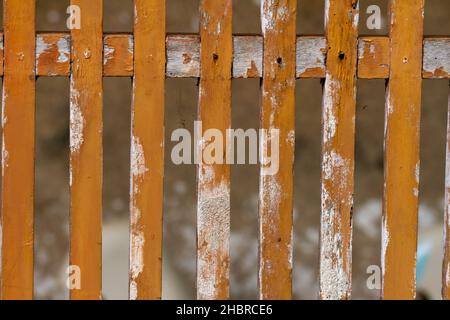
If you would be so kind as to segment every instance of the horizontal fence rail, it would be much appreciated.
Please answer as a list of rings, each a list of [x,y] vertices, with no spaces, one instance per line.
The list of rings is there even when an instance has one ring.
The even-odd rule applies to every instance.
[[[67,33],[38,33],[36,37],[36,75],[48,77],[57,76],[70,76],[71,36]],[[200,78],[200,39],[199,35],[174,34],[166,36],[166,77],[173,78]],[[358,69],[357,77],[361,79],[385,79],[389,78],[390,60],[389,38],[382,36],[361,36],[358,40]],[[134,36],[129,34],[104,34],[103,75],[107,77],[131,77],[134,73],[133,59],[134,55]],[[233,35],[233,55],[232,78],[262,78],[262,71],[263,37],[256,35]],[[296,45],[296,78],[325,78],[326,38],[321,36],[297,36]],[[424,57],[422,71],[422,79],[450,79],[450,37],[429,37],[424,39],[423,46]],[[0,76],[4,73],[2,62],[4,58],[3,41],[3,35],[0,35]]]
[[[199,78],[198,119],[203,124],[200,135],[212,128],[224,136],[231,127],[232,80],[240,78],[261,78],[260,130],[271,133],[260,140],[259,229],[258,295],[260,299],[292,299],[294,170],[295,150],[295,97],[296,79],[318,78],[323,84],[322,118],[320,263],[319,294],[320,299],[352,299],[352,224],[354,187],[356,92],[358,79],[387,79],[384,142],[384,185],[382,221],[382,299],[414,299],[416,295],[416,264],[419,193],[421,88],[423,79],[450,79],[450,36],[423,37],[424,0],[389,1],[389,36],[362,36],[358,34],[359,0],[325,0],[325,35],[296,36],[297,0],[261,0],[261,35],[232,35],[233,0],[200,0],[200,34],[167,34],[165,23],[166,0],[134,0],[133,33],[104,34],[103,29],[103,0],[70,0],[71,5],[79,7],[83,13],[80,27],[67,32],[35,33],[36,0],[8,1],[4,0],[4,32],[0,34],[0,74],[3,78],[2,223],[0,295],[1,299],[32,299],[34,282],[34,182],[36,77],[69,77],[70,84],[70,266],[77,266],[82,274],[80,286],[70,288],[70,299],[102,299],[103,77],[130,77],[133,81],[131,114],[130,189],[129,299],[160,299],[162,295],[162,254],[164,191],[165,78]],[[227,160],[232,150],[215,155],[219,163],[200,162],[197,169],[197,299],[228,299],[230,290],[231,178]],[[450,99],[449,95],[446,164],[443,261],[442,266],[442,298],[450,299]],[[279,171],[268,174],[269,149],[278,134]],[[204,137],[196,144],[196,157],[209,148],[213,141]]]

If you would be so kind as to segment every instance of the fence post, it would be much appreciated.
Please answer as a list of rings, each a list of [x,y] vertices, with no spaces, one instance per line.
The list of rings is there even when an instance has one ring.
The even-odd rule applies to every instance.
[[[164,155],[164,94],[165,72],[165,0],[135,0],[134,35],[134,69],[132,103],[130,189],[130,272],[129,295],[130,299],[161,299],[161,281],[163,198]]]
[[[71,5],[79,5],[81,12],[81,29],[71,29],[71,59],[70,100],[70,189],[71,193],[70,208],[70,265],[79,267],[80,272],[80,288],[71,288],[70,293],[71,299],[101,299],[102,257],[102,143],[103,68],[103,34],[102,30],[103,0],[71,0]]]
[[[230,225],[230,170],[227,161],[228,150],[223,151],[217,146],[217,142],[206,136],[199,141],[198,149],[200,155],[198,171],[197,238],[197,299],[227,299],[229,294],[229,247]],[[232,0],[202,0],[200,4],[200,32],[201,44],[200,83],[198,109],[198,115],[202,125],[201,133],[202,137],[212,130],[219,130],[223,137],[227,137],[226,130],[230,128],[231,122],[231,86],[232,54]],[[217,160],[214,164],[205,157],[211,155],[213,145]]]
[[[382,241],[383,299],[415,299],[415,285],[417,237],[417,226],[419,175],[420,164],[419,158],[421,93],[423,28],[424,0],[398,1],[391,0],[389,4],[390,8],[390,77],[388,81],[385,116],[385,157],[384,174],[385,178],[384,191]]]
[[[2,167],[2,247],[1,294],[2,299],[33,299],[33,247],[34,239],[33,230],[34,198],[35,120],[35,0],[23,0],[21,1],[4,1],[5,72],[3,83],[3,114],[2,118],[3,132]]]
[[[261,5],[261,20],[264,46],[263,63],[262,97],[261,116],[261,129],[265,130],[267,134],[260,135],[260,149],[261,168],[260,172],[259,201],[260,246],[259,251],[259,298],[264,299],[292,299],[292,267],[293,241],[292,218],[293,194],[293,167],[295,143],[295,87],[296,57],[296,0],[286,0],[274,1],[262,0]],[[278,150],[270,150],[272,158],[278,152],[279,164],[276,172],[269,172],[268,168],[271,164],[266,156],[261,154],[269,151],[272,139],[279,139],[279,146]],[[272,129],[279,130],[277,135]]]
[[[324,85],[322,119],[323,126],[322,151],[321,210],[320,271],[320,299],[350,299],[351,295],[352,247],[352,220],[353,198],[354,158],[356,91],[356,77],[359,5],[357,0],[326,0],[325,25],[327,44],[326,76]]]

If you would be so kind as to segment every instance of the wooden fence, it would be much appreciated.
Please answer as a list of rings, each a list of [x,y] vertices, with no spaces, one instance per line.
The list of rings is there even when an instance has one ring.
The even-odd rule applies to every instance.
[[[200,6],[200,35],[167,35],[165,28],[165,0],[135,0],[134,34],[102,34],[103,0],[72,0],[81,10],[81,28],[65,33],[35,33],[35,0],[4,0],[4,30],[0,52],[0,73],[3,77],[2,226],[2,250],[1,295],[3,299],[31,299],[33,294],[33,228],[35,117],[35,81],[38,76],[70,76],[70,264],[79,266],[82,273],[80,289],[71,289],[71,299],[101,299],[102,129],[102,77],[133,77],[133,87],[130,184],[130,299],[157,299],[161,297],[161,276],[164,156],[164,86],[166,77],[200,77],[198,117],[203,123],[203,129],[216,128],[223,132],[230,127],[232,78],[262,78],[261,128],[280,128],[280,170],[273,176],[261,174],[259,194],[259,295],[261,299],[290,299],[292,295],[292,225],[295,94],[295,81],[299,78],[324,78],[321,206],[320,299],[347,299],[351,298],[352,230],[356,87],[357,79],[387,79],[385,138],[385,177],[382,238],[383,299],[411,299],[415,297],[415,276],[419,179],[419,140],[422,79],[448,79],[450,74],[450,37],[423,37],[424,0],[390,0],[389,37],[377,36],[358,37],[358,0],[325,0],[325,36],[296,36],[296,0],[261,0],[262,35],[244,36],[232,35],[232,0],[202,0]],[[230,169],[228,164],[200,164],[198,168],[197,255],[197,298],[202,299],[226,299],[229,293]],[[442,298],[450,298],[450,130],[449,126],[445,196],[445,238],[442,281]]]

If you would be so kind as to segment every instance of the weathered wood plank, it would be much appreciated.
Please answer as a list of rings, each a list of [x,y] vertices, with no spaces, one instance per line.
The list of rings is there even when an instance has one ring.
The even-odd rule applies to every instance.
[[[130,299],[161,299],[162,275],[161,267],[162,255],[163,184],[164,168],[164,94],[165,72],[165,21],[165,0],[135,0],[134,35],[135,47],[131,131],[130,208],[131,221],[130,226],[130,280],[129,295]]]
[[[326,76],[324,85],[322,119],[323,128],[322,149],[321,218],[320,269],[320,299],[350,299],[351,295],[352,247],[352,226],[354,159],[355,126],[356,87],[357,44],[359,8],[357,0],[326,0],[325,26],[328,48],[326,66]]]
[[[262,0],[261,5],[261,21],[264,43],[262,94],[261,120],[261,127],[265,132],[260,139],[261,164],[259,194],[259,222],[260,226],[259,253],[259,298],[264,299],[292,299],[292,281],[293,227],[292,223],[293,197],[293,167],[295,143],[295,105],[296,41],[296,16],[297,0],[282,0],[278,1]],[[279,159],[278,163],[273,163],[275,156]],[[269,148],[271,158],[268,157]]]
[[[435,78],[441,79],[450,77],[450,38],[429,38],[423,40],[423,78]]]
[[[104,46],[103,71],[104,75],[115,77],[121,77],[125,76],[129,77],[133,76],[133,55],[134,39],[132,35],[125,35],[117,34],[115,35],[106,35],[104,38]]]
[[[202,126],[200,130],[203,138],[199,141],[198,149],[201,154],[198,169],[197,247],[197,299],[227,299],[229,294],[229,259],[230,213],[230,169],[227,160],[229,150],[223,149],[219,145],[214,133],[220,133],[223,138],[227,136],[226,131],[231,125],[231,103],[232,33],[232,0],[201,0],[200,5],[201,66],[198,113]]]
[[[102,82],[103,54],[102,20],[103,0],[71,0],[71,4],[79,6],[83,15],[81,21],[81,28],[71,30],[71,54],[72,70],[70,84],[70,189],[71,193],[70,208],[70,265],[79,267],[80,273],[80,288],[71,288],[70,293],[71,299],[101,299],[102,261],[102,135],[102,121],[103,89]]]
[[[366,37],[360,38],[358,46],[358,78],[365,79],[372,79],[376,78],[385,79],[389,77],[390,52],[389,43],[389,38],[385,37],[374,37]]]
[[[198,78],[200,74],[200,37],[196,35],[186,35],[170,35],[166,36],[167,77],[183,77]],[[66,48],[70,51],[70,35],[66,33],[41,33],[37,35],[37,42],[45,39],[45,44],[37,55],[36,75],[41,76],[70,76],[70,65],[65,58],[69,53]],[[381,36],[364,36],[359,38],[358,73],[358,78],[365,79],[387,79],[389,74],[389,38]],[[103,73],[105,77],[129,77],[133,75],[133,36],[129,34],[109,34],[104,36],[104,69]],[[251,36],[233,36],[234,57],[233,62],[233,78],[262,78],[262,60],[263,48],[261,36],[253,35]],[[325,68],[326,40],[321,36],[301,36],[297,38],[296,64],[296,78],[325,78]],[[424,39],[424,47],[423,78],[436,79],[450,78],[450,39],[445,37],[430,37]],[[4,58],[1,44],[2,38],[0,33],[0,62]],[[0,64],[0,75],[3,75],[2,65]]]
[[[45,34],[38,34],[36,37],[36,72],[38,76],[70,76],[70,34],[48,33]]]
[[[450,85],[449,88],[448,107],[447,130],[446,162],[445,181],[445,195],[444,202],[445,206],[444,211],[445,211],[444,218],[444,255],[442,269],[442,298],[445,300],[450,300]]]
[[[390,52],[390,77],[387,90],[385,134],[385,163],[384,168],[385,184],[384,191],[382,241],[382,260],[383,282],[382,294],[384,299],[414,299],[416,290],[415,276],[416,272],[417,226],[420,163],[419,158],[421,91],[422,53],[424,0],[396,1],[390,0]]]
[[[197,35],[175,35],[167,37],[167,77],[200,77],[200,37]]]
[[[3,133],[2,166],[2,245],[1,294],[2,299],[33,299],[33,241],[34,183],[35,131],[35,0],[24,0],[22,1],[4,1],[5,73],[3,84],[3,113],[2,117]]]

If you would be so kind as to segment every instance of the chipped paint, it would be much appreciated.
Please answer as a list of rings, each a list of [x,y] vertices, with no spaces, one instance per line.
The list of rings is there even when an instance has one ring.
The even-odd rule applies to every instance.
[[[78,152],[84,140],[83,132],[85,123],[84,117],[79,103],[80,95],[78,91],[74,87],[73,83],[71,83],[70,100],[70,149],[72,154]]]
[[[326,39],[322,37],[299,37],[297,40],[296,68],[296,76],[301,77],[309,72],[320,70],[320,71],[324,70],[325,61],[325,57]]]
[[[427,39],[424,41],[424,45],[423,68],[424,76],[428,77],[441,78],[448,78],[450,74],[450,39]]]
[[[69,61],[70,57],[70,47],[67,39],[63,38],[59,38],[57,42],[58,56],[57,62],[60,63],[64,63]]]
[[[216,284],[224,281],[228,281],[228,274],[222,274],[223,271],[228,270],[229,258],[230,205],[230,192],[228,182],[223,181],[216,185],[211,187],[204,185],[204,181],[200,180],[201,185],[198,196],[198,210],[199,214],[197,223],[199,246],[197,265],[198,274],[197,285],[197,294],[200,299],[215,299],[217,292]]]
[[[137,297],[138,290],[136,282],[139,276],[142,272],[144,268],[144,248],[145,240],[144,235],[142,231],[133,231],[132,235],[130,238],[130,279],[131,277],[130,286],[130,299],[134,301]]]
[[[110,61],[108,60],[112,60],[114,57],[115,48],[109,46],[105,44],[104,47],[104,57],[103,64],[105,65]]]

